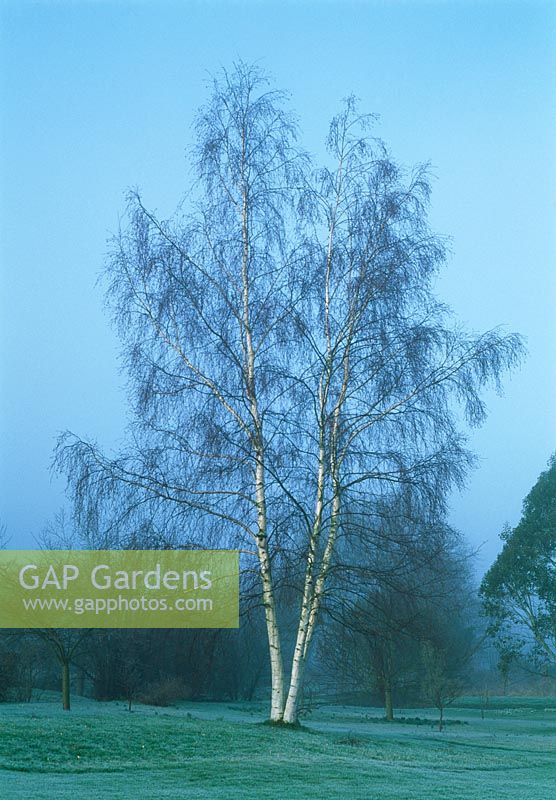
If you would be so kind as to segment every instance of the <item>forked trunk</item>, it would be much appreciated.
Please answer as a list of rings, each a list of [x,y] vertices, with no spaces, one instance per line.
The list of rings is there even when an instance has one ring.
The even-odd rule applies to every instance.
[[[310,644],[313,636],[327,576],[335,544],[340,508],[340,502],[339,487],[335,484],[334,491],[330,529],[318,575],[311,596],[311,602],[307,605],[308,617],[306,621],[302,612],[298,633],[298,640],[293,658],[289,689],[284,712],[283,721],[288,724],[296,724],[298,720],[298,709],[304,671],[309,651]]]

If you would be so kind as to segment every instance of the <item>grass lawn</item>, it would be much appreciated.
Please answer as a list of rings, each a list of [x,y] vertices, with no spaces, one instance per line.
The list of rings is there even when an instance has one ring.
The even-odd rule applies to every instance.
[[[324,705],[312,714],[303,730],[284,730],[259,724],[265,713],[258,704],[184,704],[166,710],[139,706],[130,714],[124,704],[75,700],[72,712],[62,712],[52,697],[34,704],[0,705],[0,797],[4,800],[92,800],[98,798],[157,800],[181,798],[211,800],[305,800],[432,800],[546,800],[556,796],[556,699],[493,700],[482,721],[478,702],[470,698],[448,712],[449,725],[442,734],[429,724],[377,722],[380,710]],[[408,717],[435,717],[430,709],[399,712]]]

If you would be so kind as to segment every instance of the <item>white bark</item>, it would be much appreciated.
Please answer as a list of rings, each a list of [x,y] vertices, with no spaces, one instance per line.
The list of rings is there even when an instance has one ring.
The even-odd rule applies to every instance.
[[[250,247],[249,232],[249,202],[247,186],[244,184],[242,191],[242,234],[243,246],[242,269],[243,304],[243,322],[245,341],[245,369],[246,389],[254,431],[253,440],[256,461],[255,472],[255,488],[257,511],[257,546],[261,579],[271,670],[271,712],[270,717],[272,721],[281,721],[284,707],[284,678],[280,636],[268,546],[267,529],[266,494],[264,459],[264,442],[262,424],[257,403],[255,350],[252,336],[250,316],[250,302],[249,251]],[[245,153],[245,137],[243,143]]]
[[[303,595],[297,634],[293,657],[289,689],[284,712],[284,722],[292,724],[297,721],[297,710],[307,650],[307,637],[309,633],[312,610],[314,599],[314,575],[318,544],[321,532],[324,501],[325,479],[325,454],[323,436],[321,431],[321,440],[319,450],[319,467],[314,521],[309,544]]]

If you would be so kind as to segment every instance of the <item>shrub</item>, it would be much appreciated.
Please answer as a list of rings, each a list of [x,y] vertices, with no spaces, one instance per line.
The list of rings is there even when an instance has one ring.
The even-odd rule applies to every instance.
[[[140,695],[140,701],[145,704],[162,707],[166,707],[171,705],[180,700],[189,699],[191,696],[190,688],[179,678],[165,678],[149,685],[147,689]]]

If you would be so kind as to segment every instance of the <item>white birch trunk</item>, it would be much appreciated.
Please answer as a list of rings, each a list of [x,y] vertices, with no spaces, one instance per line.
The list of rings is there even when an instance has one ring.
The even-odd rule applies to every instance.
[[[329,533],[318,576],[315,582],[309,607],[308,618],[304,626],[303,644],[299,651],[296,644],[292,666],[289,688],[284,712],[283,721],[289,724],[295,724],[298,720],[298,710],[304,672],[311,642],[315,629],[323,593],[336,539],[340,507],[340,500],[339,487],[335,484],[334,491],[331,524]]]
[[[265,614],[271,671],[271,710],[270,717],[271,721],[277,722],[282,720],[284,705],[284,685],[283,662],[271,570],[266,533],[266,507],[264,491],[264,465],[258,461],[256,482],[259,532],[257,543],[263,594],[263,603]]]
[[[250,298],[249,269],[249,225],[248,192],[244,185],[242,196],[242,230],[243,248],[242,271],[243,297],[243,316],[245,343],[246,388],[254,430],[253,441],[256,461],[255,472],[255,489],[257,509],[257,546],[262,586],[263,602],[269,649],[269,655],[271,670],[271,721],[278,722],[282,720],[284,705],[284,676],[280,637],[268,547],[267,530],[266,493],[264,460],[264,443],[262,425],[258,407],[255,373],[255,350],[252,337],[249,306]],[[245,138],[243,144],[245,149]]]
[[[317,555],[317,549],[321,531],[324,500],[325,474],[325,453],[322,434],[319,450],[319,469],[317,485],[317,495],[315,507],[315,517],[310,539],[300,617],[293,657],[289,689],[284,712],[284,722],[291,724],[297,722],[297,712],[305,662],[305,654],[307,650],[307,639],[312,608],[314,600],[314,573]]]

